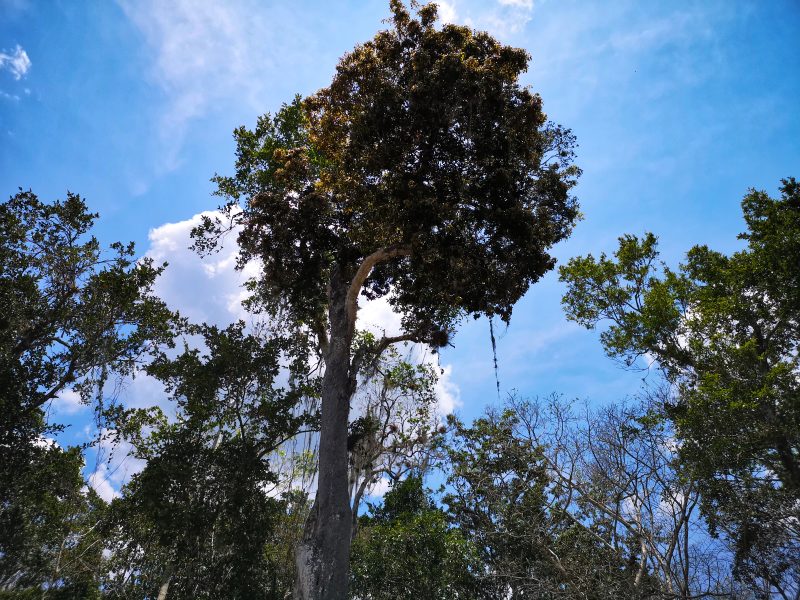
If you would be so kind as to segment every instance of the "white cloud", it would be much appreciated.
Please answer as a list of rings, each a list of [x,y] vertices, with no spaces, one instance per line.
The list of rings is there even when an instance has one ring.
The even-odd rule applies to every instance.
[[[163,149],[163,169],[169,171],[179,167],[181,149],[192,122],[212,114],[242,110],[259,114],[274,106],[275,91],[288,94],[282,100],[289,100],[294,92],[310,91],[328,82],[320,77],[320,64],[328,64],[332,68],[344,48],[335,49],[321,46],[325,39],[319,35],[320,20],[319,10],[301,13],[302,8],[278,3],[265,4],[254,0],[230,0],[226,2],[214,2],[210,0],[117,0],[125,15],[141,34],[147,51],[152,61],[147,75],[166,95],[166,104],[162,112],[158,130]],[[530,20],[533,8],[532,0],[498,0],[494,2],[471,0],[439,0],[439,10],[441,22],[457,22],[490,31],[502,38],[518,33]],[[360,35],[352,40],[353,45],[364,37]],[[343,24],[347,18],[337,14]],[[381,27],[376,18],[375,29]]]
[[[386,297],[371,301],[365,301],[363,295],[360,299],[360,304],[357,319],[357,327],[360,329],[366,329],[378,335],[385,334],[389,336],[396,335],[399,333],[401,325],[400,315],[393,311]]]
[[[19,80],[26,75],[32,65],[31,61],[26,52],[20,45],[16,45],[15,50],[6,50],[0,51],[0,70],[4,69],[9,71],[16,80]]]
[[[33,445],[40,448],[45,448],[49,449],[54,448],[60,448],[59,444],[55,440],[51,438],[43,437],[39,436],[33,441]]]
[[[57,397],[53,401],[51,407],[56,414],[74,414],[87,408],[87,405],[82,402],[79,393],[71,389],[66,389],[59,393]]]
[[[470,0],[460,0],[457,11],[455,1],[439,3],[442,22],[457,22],[479,30],[484,30],[501,39],[508,39],[523,30],[532,17],[534,5],[533,0],[497,0],[493,2]]]
[[[148,75],[163,90],[167,101],[157,126],[163,148],[163,168],[167,172],[180,166],[180,152],[191,122],[211,114],[229,112],[234,107],[261,114],[268,106],[266,99],[273,93],[277,82],[288,83],[296,80],[295,76],[303,72],[302,66],[314,64],[319,57],[315,47],[318,38],[309,30],[300,29],[304,21],[288,6],[277,4],[268,5],[254,0],[231,0],[224,2],[205,0],[117,0],[126,16],[142,34],[146,48],[152,57],[152,65]],[[276,65],[277,60],[287,63],[280,68]],[[292,86],[290,94],[297,90]]]
[[[203,258],[189,248],[192,242],[190,235],[191,230],[200,223],[203,216],[218,217],[218,212],[205,212],[175,223],[166,223],[150,230],[149,235],[150,245],[145,255],[153,259],[156,264],[168,263],[168,267],[155,283],[154,293],[192,323],[206,323],[224,327],[240,319],[247,321],[251,319],[240,304],[248,294],[242,285],[259,267],[255,264],[250,264],[242,271],[236,271],[235,266],[237,250],[235,231],[226,239],[220,252]],[[162,383],[140,371],[134,379],[121,380],[115,397],[125,405],[132,408],[142,408],[158,406],[169,416],[173,416],[174,405],[169,398]]]
[[[120,5],[126,15],[141,32],[147,45],[155,55],[151,76],[169,97],[169,103],[162,117],[161,130],[167,153],[167,171],[178,166],[178,153],[190,121],[204,115],[211,107],[214,101],[226,94],[247,92],[254,85],[248,82],[250,43],[254,32],[249,30],[246,17],[234,3],[218,3],[177,0],[173,2],[118,0]]]
[[[200,223],[203,216],[217,217],[219,212],[205,212],[175,223],[166,223],[149,231],[150,247],[146,254],[157,263],[168,262],[169,266],[156,283],[154,292],[172,307],[195,323],[205,322],[224,326],[238,319],[246,319],[247,315],[241,307],[241,301],[247,296],[242,286],[246,280],[257,272],[258,266],[252,263],[243,271],[235,271],[235,265],[237,252],[236,231],[229,234],[219,252],[206,257],[201,257],[189,248],[192,242],[190,235],[191,230]]]
[[[442,366],[436,386],[436,391],[439,411],[441,415],[445,415],[452,414],[456,408],[461,407],[460,391],[457,385],[452,378],[453,369],[452,365],[449,364]]]
[[[439,0],[437,2],[439,18],[442,23],[456,23],[458,17],[454,1]]]
[[[202,258],[190,249],[192,228],[200,224],[202,216],[218,217],[218,212],[205,212],[176,223],[167,223],[151,230],[149,234],[150,244],[147,254],[158,264],[166,261],[170,265],[156,283],[155,291],[168,305],[196,323],[205,322],[224,326],[238,319],[248,320],[248,315],[241,306],[241,302],[248,295],[242,284],[258,272],[258,265],[252,262],[241,273],[235,270],[237,250],[236,231],[228,235],[221,252]],[[402,321],[385,297],[377,300],[365,302],[362,297],[358,317],[358,327],[371,331],[377,335],[398,335]],[[422,345],[416,345],[410,349],[414,359],[427,362],[440,371],[437,393],[439,400],[439,410],[442,415],[449,414],[460,405],[458,388],[452,380],[452,365],[439,366],[438,357]],[[164,398],[160,385],[141,375],[131,385],[128,394],[137,406],[154,405],[153,398]]]
[[[451,414],[457,407],[461,406],[459,389],[452,379],[453,365],[439,365],[439,355],[432,353],[425,345],[415,344],[409,348],[409,359],[426,363],[435,368],[438,375],[436,387],[438,403],[438,410],[441,415]],[[390,336],[399,335],[401,327],[401,316],[392,310],[387,297],[365,302],[362,296],[362,304],[359,308],[357,328],[365,329],[379,336],[385,335]]]
[[[101,498],[107,502],[110,502],[119,495],[117,490],[114,489],[107,476],[108,468],[105,464],[101,464],[88,478],[88,484]]]
[[[529,10],[533,10],[533,0],[498,0],[499,4],[506,6],[510,6],[522,8]]]
[[[146,461],[135,458],[132,454],[133,448],[131,444],[119,438],[115,431],[103,428],[99,433],[95,469],[88,478],[87,484],[97,492],[100,497],[109,502],[120,495],[119,489],[128,482],[130,478],[144,469]]]
[[[385,477],[381,477],[371,486],[368,492],[369,496],[374,499],[379,499],[383,497],[391,488],[389,479]]]

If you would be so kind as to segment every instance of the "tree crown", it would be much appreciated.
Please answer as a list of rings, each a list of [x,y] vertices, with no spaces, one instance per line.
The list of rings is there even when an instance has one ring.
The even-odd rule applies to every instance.
[[[253,286],[257,296],[271,312],[287,311],[294,320],[305,323],[323,318],[333,269],[348,282],[370,256],[377,259],[362,290],[370,299],[388,295],[395,309],[403,314],[405,331],[448,329],[461,314],[495,314],[508,321],[514,302],[555,263],[547,249],[568,235],[578,216],[577,201],[568,193],[580,171],[572,164],[574,139],[569,131],[546,121],[540,97],[518,83],[529,57],[525,51],[500,44],[488,34],[452,24],[436,29],[436,5],[418,6],[416,16],[395,0],[390,28],[342,57],[331,85],[304,99],[297,98],[273,116],[261,116],[254,130],[236,129],[237,159],[235,176],[215,178],[220,194],[230,199],[229,214],[241,228],[242,261],[261,258],[264,275]],[[208,249],[222,225],[209,219],[195,232],[199,249]]]

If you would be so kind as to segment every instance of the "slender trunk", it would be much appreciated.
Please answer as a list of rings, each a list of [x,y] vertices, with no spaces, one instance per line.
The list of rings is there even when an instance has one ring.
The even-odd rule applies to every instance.
[[[347,434],[350,400],[355,388],[355,379],[350,370],[350,347],[352,339],[352,325],[349,321],[346,310],[347,282],[338,274],[333,274],[330,291],[329,318],[331,333],[325,360],[325,372],[323,377],[319,450],[319,471],[316,498],[305,526],[303,537],[299,545],[296,556],[297,576],[294,593],[296,600],[346,600],[348,592],[349,565],[352,519],[348,486]]]

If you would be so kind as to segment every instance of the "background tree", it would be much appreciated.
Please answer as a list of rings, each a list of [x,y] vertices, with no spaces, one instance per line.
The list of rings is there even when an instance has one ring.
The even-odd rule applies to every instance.
[[[413,474],[404,479],[396,481],[384,497],[382,506],[372,508],[372,515],[360,517],[361,525],[353,543],[352,588],[351,597],[366,600],[391,600],[399,598],[418,598],[427,600],[472,599],[480,597],[475,576],[480,566],[475,546],[465,538],[461,531],[449,527],[445,513],[435,505],[426,492],[420,476]]]
[[[510,398],[500,410],[490,410],[468,428],[453,418],[452,437],[447,446],[448,491],[443,498],[450,521],[477,546],[482,563],[476,589],[486,598],[574,598],[600,600],[623,598],[659,599],[712,597],[753,598],[752,587],[737,585],[732,578],[733,551],[711,535],[699,512],[697,486],[684,476],[672,431],[648,412],[652,405],[616,405],[582,411],[554,396],[542,402]]]
[[[695,484],[680,461],[677,442],[670,424],[656,413],[660,396],[654,392],[640,404],[630,402],[590,409],[552,397],[545,402],[512,401],[511,406],[521,420],[517,435],[542,445],[549,473],[555,482],[553,510],[567,517],[578,531],[604,552],[622,558],[630,590],[623,595],[687,598],[708,595],[739,593],[731,578],[731,552],[724,544],[712,539],[699,510],[700,495]]]
[[[454,418],[449,419],[453,432],[447,449],[449,470],[447,482],[450,489],[443,499],[452,520],[468,539],[473,541],[479,550],[483,566],[478,574],[482,598],[538,598],[548,594],[560,559],[553,553],[552,522],[546,512],[546,491],[549,481],[541,455],[540,448],[514,436],[516,417],[511,411],[499,413],[490,411],[485,417],[478,419],[469,428]]]
[[[133,442],[136,457],[148,460],[145,469],[126,486],[122,498],[113,502],[107,528],[113,540],[115,570],[106,587],[118,597],[201,598],[284,598],[290,586],[277,552],[268,552],[290,508],[289,498],[278,493],[279,474],[271,468],[270,457],[289,439],[308,427],[315,429],[317,415],[296,411],[308,389],[304,370],[297,378],[290,367],[285,389],[276,385],[283,358],[297,350],[292,340],[246,333],[242,321],[222,330],[208,325],[188,327],[186,333],[202,337],[203,348],[187,348],[175,358],[161,352],[145,370],[163,383],[175,402],[176,418],[167,422],[160,410],[120,410],[115,417],[118,432]],[[292,366],[306,365],[301,357]]]
[[[365,493],[381,478],[396,482],[411,472],[424,473],[435,466],[441,455],[438,440],[445,428],[438,422],[436,387],[438,376],[435,367],[423,361],[412,364],[413,356],[403,360],[395,348],[389,348],[375,363],[365,377],[354,397],[351,410],[359,416],[351,422],[348,443],[350,455],[350,491],[355,532],[358,523],[359,509]],[[374,337],[370,334],[362,334],[362,343],[374,343]]]
[[[101,548],[90,540],[101,500],[80,493],[82,460],[80,449],[62,449],[47,439],[61,428],[47,421],[47,404],[63,393],[77,390],[86,403],[95,397],[102,400],[102,386],[110,372],[131,372],[140,357],[156,344],[169,342],[170,312],[150,291],[161,269],[148,260],[133,261],[133,245],[113,244],[107,254],[90,232],[97,215],[91,214],[80,196],[68,193],[65,201],[41,202],[34,193],[21,191],[0,205],[0,420],[0,583],[4,589],[48,585],[45,595],[58,595],[58,589],[73,585],[67,564],[86,566]],[[76,560],[86,550],[78,562],[67,560],[68,553]]]
[[[289,327],[313,330],[324,360],[317,496],[298,555],[298,598],[344,599],[347,588],[351,512],[348,495],[347,427],[350,404],[361,368],[393,343],[404,340],[445,345],[461,316],[486,314],[509,321],[514,303],[555,263],[547,249],[570,233],[579,211],[569,192],[579,171],[572,164],[574,139],[569,132],[546,122],[539,98],[517,82],[527,65],[528,53],[500,44],[487,34],[450,24],[436,29],[436,5],[420,6],[415,19],[399,0],[392,0],[392,27],[342,57],[331,85],[303,101],[297,99],[273,117],[261,117],[254,130],[236,129],[237,159],[235,176],[216,178],[220,193],[232,201],[227,215],[240,226],[241,264],[258,257],[263,272],[251,285],[260,306]],[[388,295],[393,308],[403,315],[403,331],[352,352],[358,299],[362,293],[370,299]],[[197,231],[198,249],[208,249],[224,226],[209,219]]]
[[[560,272],[569,289],[563,299],[568,317],[590,328],[607,319],[611,324],[600,336],[606,352],[632,366],[639,356],[653,357],[675,390],[665,407],[681,442],[680,454],[699,484],[704,510],[713,527],[731,537],[737,545],[737,574],[745,580],[766,582],[768,588],[789,598],[800,592],[800,513],[800,390],[798,354],[800,315],[800,262],[800,190],[794,178],[784,180],[779,199],[770,198],[766,193],[753,190],[741,202],[748,231],[740,235],[747,248],[728,256],[700,245],[692,248],[677,272],[658,262],[655,237],[649,233],[641,240],[633,236],[623,236],[613,258],[588,256],[571,260]]]
[[[64,450],[54,443],[42,441],[27,452],[28,461],[10,477],[4,473],[4,503],[0,525],[2,536],[2,553],[0,557],[0,598],[42,598],[63,600],[100,598],[99,581],[102,575],[104,541],[100,526],[108,506],[92,489],[87,490],[82,476],[83,458],[80,448],[74,447]]]

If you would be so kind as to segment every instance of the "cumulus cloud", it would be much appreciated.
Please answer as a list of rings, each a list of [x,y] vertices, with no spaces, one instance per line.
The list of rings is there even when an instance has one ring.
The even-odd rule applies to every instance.
[[[175,309],[195,323],[204,322],[224,326],[239,319],[247,320],[248,316],[240,304],[246,293],[242,286],[246,279],[257,273],[258,264],[251,264],[243,271],[235,271],[237,248],[235,231],[226,240],[220,252],[207,257],[201,257],[189,249],[191,243],[190,232],[204,216],[216,217],[218,212],[205,212],[179,222],[162,224],[149,232],[150,246],[145,254],[159,264],[166,261],[170,264],[156,284],[154,292]],[[132,457],[130,444],[117,440],[113,431],[103,430],[99,436],[98,458],[87,482],[100,496],[109,501],[119,495],[119,490],[132,476],[143,468],[145,463]],[[451,414],[460,404],[459,389],[452,380],[453,366],[439,364],[439,356],[422,345],[408,345],[407,352],[409,360],[423,362],[436,368],[440,376],[436,386],[439,415]],[[119,401],[131,408],[159,406],[169,414],[173,407],[161,383],[141,372],[132,380],[124,382],[118,396]],[[400,330],[400,318],[391,308],[386,298],[367,302],[362,298],[358,327],[372,331],[377,335],[396,335]],[[59,410],[80,410],[79,397],[72,392],[66,392],[58,398]],[[373,492],[373,498],[383,494],[389,482],[379,482]]]
[[[40,436],[33,440],[33,445],[40,448],[45,448],[49,449],[60,448],[59,444],[54,440],[55,439]]]
[[[26,52],[19,44],[12,50],[6,50],[0,51],[0,70],[6,69],[11,73],[15,80],[19,80],[26,75],[32,65],[31,61]]]
[[[118,491],[114,489],[109,480],[108,473],[108,468],[105,464],[101,464],[88,478],[87,483],[101,498],[107,502],[110,502],[119,495]]]
[[[75,391],[71,389],[66,389],[59,393],[51,404],[51,409],[57,414],[63,414],[70,415],[81,411],[87,408],[87,405],[82,402],[79,394]]]
[[[169,266],[156,283],[155,293],[171,307],[178,310],[192,321],[198,323],[202,322],[224,326],[239,319],[246,319],[247,315],[242,308],[241,301],[247,296],[242,286],[246,280],[257,272],[257,265],[252,264],[242,271],[236,271],[235,266],[238,249],[235,231],[230,234],[219,252],[206,257],[201,257],[189,248],[192,242],[190,235],[192,229],[200,224],[203,216],[215,217],[220,215],[216,212],[203,212],[195,215],[189,219],[173,223],[166,223],[149,231],[150,246],[146,254],[158,264],[168,262]]]
[[[244,282],[257,271],[257,265],[253,264],[241,271],[235,269],[237,251],[236,232],[232,232],[218,253],[205,257],[200,256],[189,248],[192,243],[190,235],[192,229],[200,223],[203,216],[217,217],[220,213],[212,211],[197,214],[186,220],[161,225],[150,230],[148,237],[150,244],[145,255],[153,259],[156,264],[168,263],[168,267],[155,283],[154,293],[192,323],[206,323],[224,327],[236,321],[250,319],[241,304],[247,294],[243,286]],[[174,409],[161,382],[141,372],[135,378],[118,382],[117,399],[127,406],[132,408],[161,407],[168,416]]]

